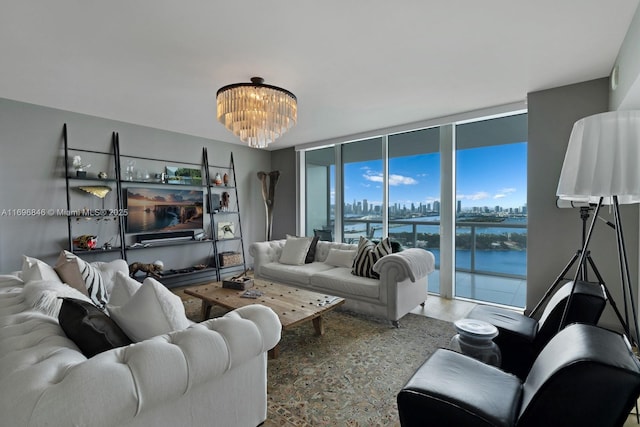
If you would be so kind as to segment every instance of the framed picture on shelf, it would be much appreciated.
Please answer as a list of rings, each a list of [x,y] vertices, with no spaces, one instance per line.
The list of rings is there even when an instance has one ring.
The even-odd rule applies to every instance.
[[[221,221],[217,223],[218,239],[230,239],[235,237],[235,225],[231,222]]]
[[[128,187],[125,191],[125,197],[128,214],[126,218],[126,233],[133,233],[169,231],[203,229],[203,190],[198,190],[159,188],[148,188]]]
[[[171,184],[194,185],[202,185],[202,173],[201,169],[179,167],[175,166],[166,166],[167,182]]]

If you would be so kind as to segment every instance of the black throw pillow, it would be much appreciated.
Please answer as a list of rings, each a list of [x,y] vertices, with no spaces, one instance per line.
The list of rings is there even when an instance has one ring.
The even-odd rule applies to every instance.
[[[311,263],[315,261],[316,248],[319,238],[319,236],[314,236],[312,240],[305,259],[305,263]]]
[[[115,348],[131,344],[132,342],[115,322],[107,315],[94,305],[86,301],[66,297],[62,298],[63,302],[58,317],[59,323],[65,333],[80,349],[85,356],[89,358],[99,353]]]

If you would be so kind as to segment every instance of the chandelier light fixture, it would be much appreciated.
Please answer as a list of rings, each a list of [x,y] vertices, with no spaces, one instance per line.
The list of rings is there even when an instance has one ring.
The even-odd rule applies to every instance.
[[[250,83],[238,83],[225,86],[217,90],[217,119],[230,131],[250,146],[256,148],[264,148],[281,136],[297,123],[297,97],[289,91],[275,86],[264,84],[264,79],[259,77],[252,77]]]

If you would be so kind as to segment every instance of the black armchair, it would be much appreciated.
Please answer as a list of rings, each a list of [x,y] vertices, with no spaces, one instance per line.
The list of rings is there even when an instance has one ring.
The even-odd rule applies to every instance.
[[[330,229],[314,229],[314,236],[320,237],[319,238],[319,240],[326,241],[333,241],[332,230]]]
[[[500,332],[494,341],[501,350],[502,360],[501,369],[516,375],[521,379],[525,379],[535,358],[557,332],[561,329],[560,325],[566,304],[573,287],[573,282],[568,282],[556,290],[547,303],[539,320],[504,308],[482,305],[478,305],[468,314],[468,318],[485,321],[496,326]],[[565,325],[575,323],[597,324],[606,304],[606,298],[603,288],[597,283],[577,281],[567,316]]]
[[[574,324],[567,327],[554,336],[537,358],[524,382],[513,375],[464,355],[440,348],[420,367],[397,396],[401,427],[457,426],[462,427],[468,426],[531,427],[550,426],[577,427],[592,426],[605,427],[622,425],[640,393],[640,367],[626,339],[618,334],[592,325]]]

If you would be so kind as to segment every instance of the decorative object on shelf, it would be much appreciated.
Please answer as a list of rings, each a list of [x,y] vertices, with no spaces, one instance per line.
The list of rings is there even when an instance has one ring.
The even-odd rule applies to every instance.
[[[98,240],[98,236],[92,235],[82,235],[73,239],[73,244],[77,249],[84,250],[92,250],[96,248]]]
[[[257,173],[258,179],[260,179],[262,183],[262,194],[266,211],[266,240],[270,242],[272,232],[273,212],[275,195],[275,191],[280,172],[278,171],[272,171],[268,173],[261,171]],[[269,183],[267,185],[267,178],[269,179]]]
[[[224,173],[223,178],[223,180],[224,186],[228,186],[229,181],[229,177],[228,173]]]
[[[219,173],[217,171],[214,177],[213,182],[216,186],[218,186],[222,184],[222,179]]]
[[[201,169],[190,168],[171,166],[166,166],[167,182],[172,184],[195,185],[202,185],[202,173]]]
[[[218,224],[217,228],[218,232],[218,239],[230,239],[235,237],[235,227],[233,223],[232,222],[220,221]]]
[[[134,160],[128,160],[126,169],[125,174],[125,179],[129,181],[133,181],[135,178],[136,173],[135,170],[136,161]]]
[[[589,229],[580,251],[579,266],[586,266],[585,261],[589,256],[589,242],[602,205],[610,205],[614,218],[613,228],[616,236],[624,314],[624,319],[619,312],[613,299],[607,290],[607,297],[632,345],[640,345],[640,332],[637,327],[632,325],[638,325],[638,317],[634,297],[634,289],[632,285],[620,214],[619,205],[640,203],[640,170],[638,166],[640,155],[638,148],[640,141],[640,111],[614,111],[597,114],[580,119],[573,126],[566,152],[557,190],[557,196],[564,200],[597,204]],[[561,323],[563,327],[567,316],[568,308],[571,304],[575,286],[583,269],[577,267],[574,278],[574,286],[566,304]]]
[[[129,275],[133,278],[138,271],[146,273],[146,277],[152,276],[156,278],[160,278],[161,277],[159,273],[163,271],[163,262],[158,260],[153,263],[149,263],[147,264],[139,262],[134,262],[129,265]]]
[[[85,169],[91,167],[91,164],[83,164],[82,161],[81,156],[77,155],[73,157],[72,164],[74,168],[76,171],[76,176],[82,178],[87,176],[87,171],[86,173]]]
[[[228,251],[218,253],[219,261],[221,266],[226,267],[238,265],[242,264],[242,254],[236,252]]]
[[[111,190],[111,188],[107,186],[79,186],[78,189],[93,195],[103,200],[106,196]]]
[[[98,171],[97,177],[100,179],[106,179],[108,178],[108,174],[106,172],[102,171],[100,171],[99,173]]]
[[[112,245],[111,241],[113,240],[113,237],[110,239],[102,245],[102,250],[110,250],[112,249]]]
[[[211,199],[209,208],[209,212],[214,213],[218,213],[221,207],[221,203],[220,196],[219,194],[211,194]]]
[[[222,193],[222,199],[220,203],[221,210],[224,212],[228,211],[229,207],[230,198],[230,194],[226,191]]]
[[[289,91],[275,86],[264,84],[264,79],[260,77],[251,77],[251,83],[238,83],[225,86],[217,90],[217,119],[230,131],[251,147],[258,148],[264,148],[281,136],[297,123],[297,97]]]

